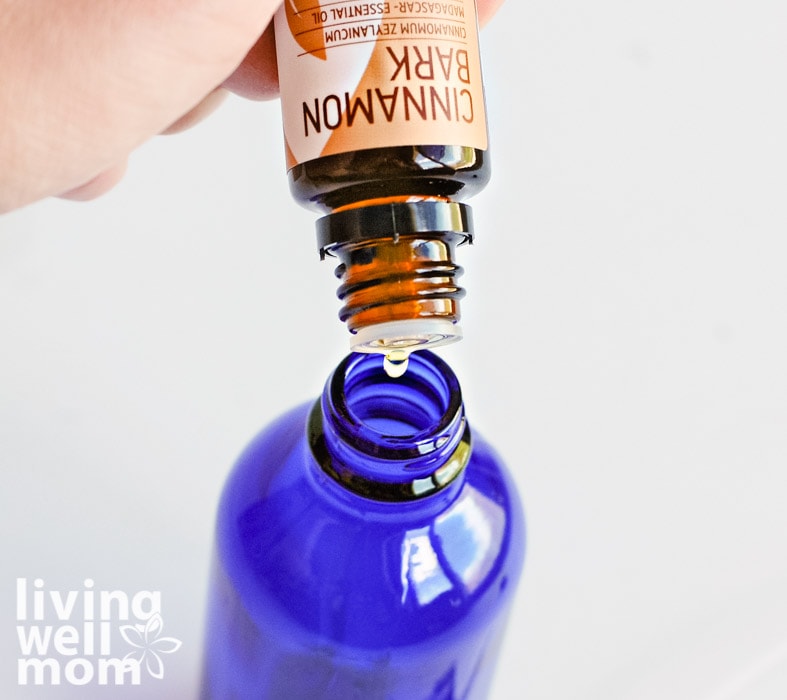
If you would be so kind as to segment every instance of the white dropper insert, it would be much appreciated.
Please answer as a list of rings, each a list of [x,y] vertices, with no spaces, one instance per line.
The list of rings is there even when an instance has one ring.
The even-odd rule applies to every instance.
[[[455,342],[462,338],[461,326],[448,320],[431,317],[420,319],[409,319],[376,324],[359,328],[350,340],[352,350],[356,352],[388,354],[392,350],[404,350],[408,352],[440,346]]]
[[[420,319],[410,319],[376,324],[359,329],[351,339],[352,349],[356,352],[384,354],[384,368],[389,377],[396,378],[403,376],[407,369],[410,352],[448,344],[460,340],[462,336],[461,326],[450,321],[432,317]]]

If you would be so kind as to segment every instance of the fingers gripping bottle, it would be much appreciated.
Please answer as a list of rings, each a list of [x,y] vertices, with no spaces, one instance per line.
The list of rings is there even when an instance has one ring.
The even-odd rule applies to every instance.
[[[408,354],[412,350],[454,341],[461,337],[459,300],[465,295],[457,280],[463,270],[454,262],[456,246],[473,241],[471,211],[462,201],[482,188],[488,180],[487,132],[474,0],[443,0],[439,2],[361,2],[354,0],[286,0],[274,19],[287,161],[291,189],[298,202],[327,214],[316,223],[320,253],[338,258],[340,316],[352,334],[351,344],[356,351]]]
[[[525,529],[520,503],[509,475],[492,448],[469,429],[456,376],[436,355],[426,351],[414,353],[403,379],[388,377],[379,354],[351,354],[335,369],[318,401],[285,414],[254,439],[231,472],[221,499],[209,606],[202,700],[479,700],[486,698],[507,613],[522,567]]]

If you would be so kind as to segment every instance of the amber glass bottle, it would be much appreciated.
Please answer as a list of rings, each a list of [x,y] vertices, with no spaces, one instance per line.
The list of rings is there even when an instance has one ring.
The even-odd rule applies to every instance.
[[[338,257],[339,297],[345,303],[339,315],[353,335],[352,346],[362,352],[409,351],[461,338],[459,301],[465,292],[456,282],[462,270],[455,262],[455,247],[473,240],[471,213],[464,200],[484,187],[489,178],[486,123],[474,0],[446,0],[440,3],[335,1],[321,5],[313,0],[286,1],[276,17],[276,39],[290,187],[297,201],[325,214],[317,223],[319,254]]]

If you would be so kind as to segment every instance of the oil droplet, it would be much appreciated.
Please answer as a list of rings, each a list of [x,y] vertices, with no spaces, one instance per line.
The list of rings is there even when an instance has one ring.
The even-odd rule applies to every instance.
[[[393,349],[385,355],[383,363],[384,370],[389,377],[394,378],[398,378],[404,375],[408,367],[409,361],[409,354],[406,350],[400,349]]]

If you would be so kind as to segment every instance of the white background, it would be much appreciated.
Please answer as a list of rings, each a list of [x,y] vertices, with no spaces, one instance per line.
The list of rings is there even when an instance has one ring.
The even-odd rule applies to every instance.
[[[465,269],[464,342],[442,352],[461,378],[471,421],[503,453],[521,489],[530,529],[526,567],[498,674],[494,699],[576,700],[783,700],[787,695],[787,219],[787,5],[779,0],[664,0],[660,2],[511,0],[482,34],[495,172],[492,183],[474,202],[478,244],[460,252]],[[221,484],[237,453],[256,431],[284,410],[314,396],[347,347],[330,263],[317,260],[312,214],[298,207],[287,194],[278,104],[232,101],[188,135],[154,139],[135,155],[124,183],[95,204],[43,202],[0,219],[0,517],[3,536],[0,569],[0,698],[126,698],[117,689],[22,689],[15,685],[14,579],[42,577],[51,590],[77,589],[91,576],[99,589],[162,590],[165,633],[183,640],[183,649],[165,659],[166,677],[128,698],[193,698],[196,694],[213,516]]]

